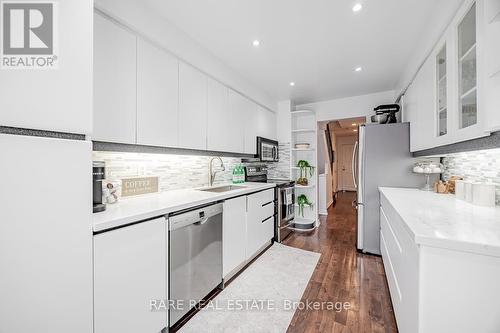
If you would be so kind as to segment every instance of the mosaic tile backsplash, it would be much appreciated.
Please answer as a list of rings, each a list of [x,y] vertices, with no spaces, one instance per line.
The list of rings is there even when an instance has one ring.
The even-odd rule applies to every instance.
[[[93,152],[93,160],[98,161],[104,161],[106,165],[106,179],[110,181],[117,181],[123,178],[159,176],[159,191],[165,191],[179,189],[193,188],[207,186],[209,174],[208,164],[211,157],[204,156],[158,154],[128,153],[116,152]],[[218,184],[232,181],[232,171],[234,166],[241,163],[241,158],[234,158],[222,157],[225,167],[225,171],[217,173],[214,184]],[[214,170],[220,170],[218,161],[213,161]]]
[[[160,154],[130,153],[116,152],[93,151],[93,161],[104,161],[106,165],[106,179],[109,181],[119,181],[124,178],[143,177],[155,176],[159,177],[159,192],[179,189],[194,188],[208,186],[209,171],[208,166],[209,160],[213,157],[207,156]],[[267,164],[268,170],[268,177],[273,178],[288,179],[290,175],[290,143],[280,144],[280,161],[277,163],[271,163]],[[247,165],[241,162],[241,158],[226,157],[222,157],[225,167],[225,171],[218,172],[213,185],[232,182],[232,170],[237,164]],[[220,170],[218,161],[213,161],[214,170]]]
[[[481,182],[490,182],[496,184],[496,199],[497,205],[500,205],[500,149],[493,149],[487,150],[458,153],[449,155],[443,158],[442,162],[445,168],[443,175],[443,179],[446,180],[451,176],[464,176],[466,180]]]
[[[290,156],[291,152],[290,148],[291,146],[290,142],[284,143],[279,142],[279,162],[275,163],[271,163],[267,165],[268,167],[268,177],[275,179],[290,179]]]

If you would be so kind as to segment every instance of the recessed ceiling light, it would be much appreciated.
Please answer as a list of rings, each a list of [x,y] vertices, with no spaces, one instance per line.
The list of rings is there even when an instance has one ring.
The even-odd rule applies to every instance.
[[[295,87],[295,82],[290,82],[289,85],[293,87],[294,85]]]
[[[354,126],[358,125],[355,123],[350,124],[353,126]]]
[[[253,46],[258,47],[260,45],[260,41],[258,40],[254,40],[252,43]]]
[[[353,70],[355,70],[355,72],[361,72],[362,71],[362,67],[357,67]]]
[[[352,7],[353,12],[359,12],[363,8],[362,4],[358,3],[356,3],[353,7],[353,9]]]
[[[353,132],[357,132],[357,129],[354,129]]]

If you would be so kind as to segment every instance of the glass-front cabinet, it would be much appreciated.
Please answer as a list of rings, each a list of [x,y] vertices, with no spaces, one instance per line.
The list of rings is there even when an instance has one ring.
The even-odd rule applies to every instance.
[[[458,68],[459,74],[458,78],[459,98],[459,128],[462,129],[477,124],[478,119],[477,98],[477,64],[476,29],[476,6],[475,2],[458,26]]]
[[[500,96],[500,72],[487,66],[486,59],[490,59],[491,45],[500,45],[498,38],[486,39],[488,30],[492,35],[497,19],[492,19],[488,27],[485,17],[488,13],[484,4],[490,4],[490,9],[498,8],[494,17],[498,17],[498,36],[500,36],[500,0],[465,0],[456,15],[436,44],[432,52],[420,68],[410,85],[405,92],[403,110],[403,119],[411,122],[411,151],[413,152],[487,136],[492,132],[500,129],[500,113],[497,109],[500,105],[500,97],[492,98],[493,95]],[[497,7],[492,6],[494,1]],[[492,100],[497,101],[495,105]]]
[[[447,110],[447,56],[446,43],[438,54],[436,59],[437,79],[437,93],[436,91],[437,99],[436,107],[437,109],[437,135],[442,136],[447,134],[448,121]]]
[[[481,95],[480,72],[481,37],[480,30],[481,15],[483,11],[482,0],[470,1],[465,1],[464,5],[437,45],[433,53],[435,70],[434,97],[434,127],[435,139],[430,145],[437,146],[466,140],[486,135],[483,129],[481,119],[483,111],[479,108]]]

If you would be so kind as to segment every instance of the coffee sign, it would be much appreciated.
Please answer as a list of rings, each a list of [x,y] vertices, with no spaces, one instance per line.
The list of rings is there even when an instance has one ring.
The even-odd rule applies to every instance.
[[[122,197],[133,196],[138,195],[158,192],[158,177],[145,177],[141,178],[134,178],[122,179]]]

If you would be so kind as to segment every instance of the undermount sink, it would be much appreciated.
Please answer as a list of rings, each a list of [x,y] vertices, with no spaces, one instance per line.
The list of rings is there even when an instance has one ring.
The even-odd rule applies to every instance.
[[[214,192],[218,193],[231,191],[246,188],[246,186],[234,185],[228,185],[224,186],[214,187],[210,188],[200,189],[200,191],[213,192]]]

